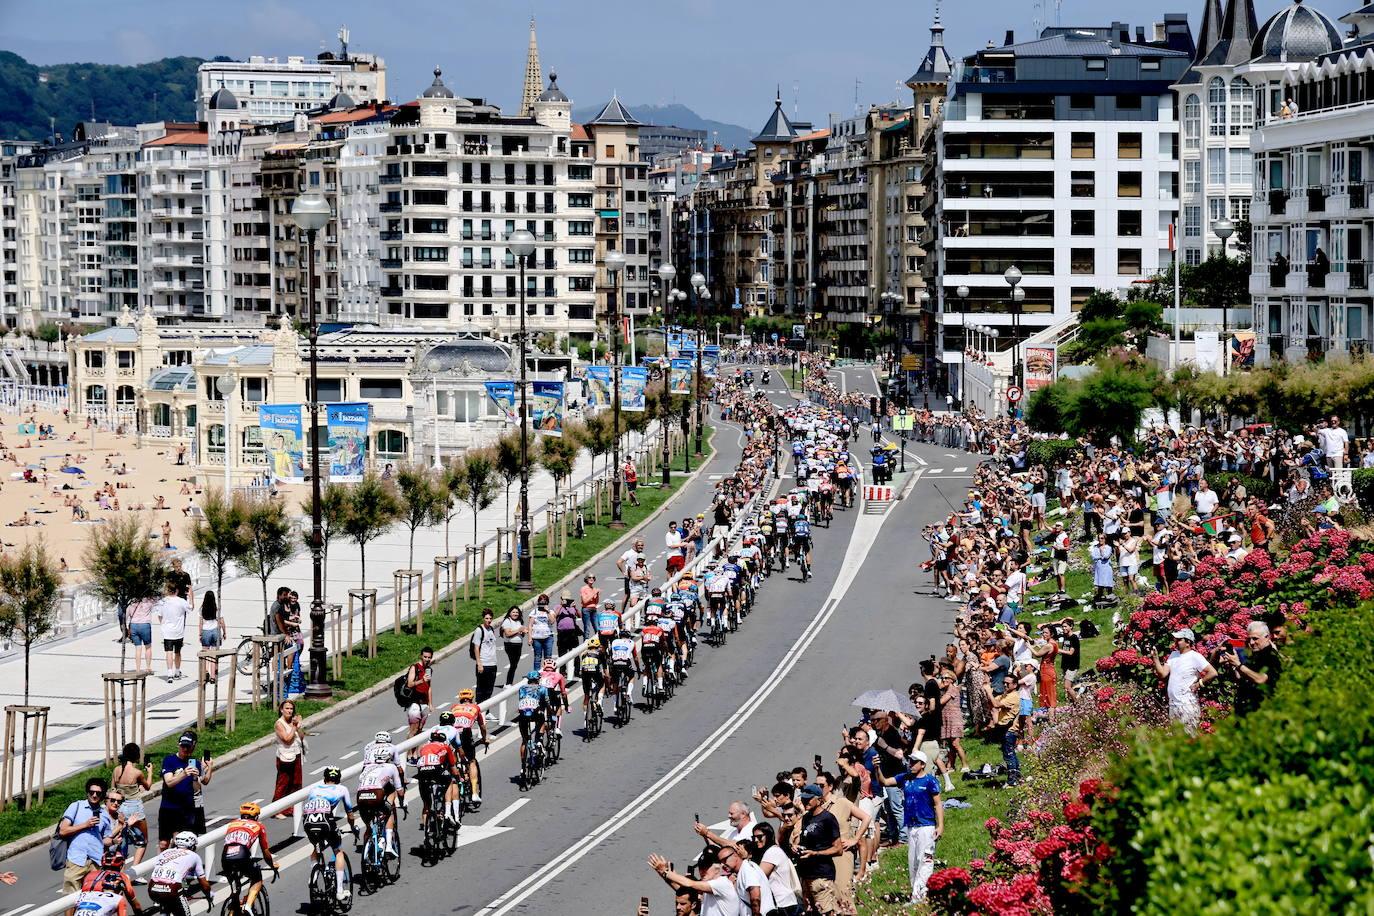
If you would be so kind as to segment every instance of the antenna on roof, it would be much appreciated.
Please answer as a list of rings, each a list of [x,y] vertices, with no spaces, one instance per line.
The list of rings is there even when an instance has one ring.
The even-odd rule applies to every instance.
[[[1044,21],[1044,0],[1033,0],[1032,6],[1033,14],[1033,35],[1039,38]]]
[[[860,95],[861,80],[856,78],[854,84],[854,106],[855,114],[857,115],[861,113],[860,103],[859,99]]]
[[[793,107],[793,118],[796,119],[798,112],[799,82],[794,78],[793,87],[794,100]]]
[[[339,28],[337,34],[341,47],[341,56],[343,60],[348,60],[348,45],[350,38],[350,32],[345,24]]]

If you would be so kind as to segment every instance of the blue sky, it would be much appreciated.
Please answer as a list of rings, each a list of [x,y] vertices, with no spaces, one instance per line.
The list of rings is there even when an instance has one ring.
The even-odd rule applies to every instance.
[[[913,72],[927,48],[932,1],[862,0],[842,5],[829,0],[580,0],[484,0],[381,2],[374,0],[69,0],[41,3],[0,0],[0,46],[37,63],[84,61],[134,63],[172,55],[310,54],[336,46],[334,36],[341,23],[350,26],[353,49],[379,52],[387,61],[390,95],[397,100],[413,99],[430,81],[429,71],[438,64],[452,89],[512,107],[519,100],[529,15],[536,15],[544,70],[557,69],[561,85],[577,105],[597,104],[616,91],[630,104],[682,102],[704,116],[757,128],[767,119],[775,86],[781,83],[790,114],[795,93],[800,118],[824,124],[828,112],[852,113],[856,94],[863,103],[910,98],[897,84]],[[947,46],[953,56],[968,53],[1014,29],[1019,39],[1030,37],[1035,18],[1055,22],[1055,0],[975,0],[942,6]],[[1156,0],[1163,5],[1122,0],[1063,0],[1058,16],[1065,25],[1107,25],[1114,19],[1147,26],[1166,12],[1185,11],[1196,30],[1202,0]],[[1338,0],[1315,0],[1313,4],[1335,18],[1354,6]],[[1275,0],[1256,0],[1260,22],[1283,6]]]

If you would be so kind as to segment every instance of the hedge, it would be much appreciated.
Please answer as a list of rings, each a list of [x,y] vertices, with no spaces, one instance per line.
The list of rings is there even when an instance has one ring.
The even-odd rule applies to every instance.
[[[1362,468],[1352,471],[1352,487],[1359,506],[1366,518],[1374,517],[1374,469],[1366,469]]]
[[[1027,448],[1027,458],[1028,466],[1040,465],[1052,472],[1060,463],[1067,463],[1075,459],[1080,450],[1079,443],[1073,439],[1038,439],[1032,441]]]
[[[1249,717],[1222,721],[1214,735],[1193,739],[1181,733],[1142,735],[1113,773],[1120,792],[1118,802],[1093,817],[1114,852],[1096,889],[1100,910],[1146,914],[1209,913],[1281,914],[1374,912],[1374,866],[1368,845],[1374,816],[1374,687],[1369,678],[1369,634],[1374,631],[1374,608],[1367,603],[1356,608],[1332,608],[1314,616],[1316,630],[1283,650],[1287,667],[1271,700]]]
[[[1212,489],[1220,493],[1224,492],[1231,479],[1236,479],[1245,487],[1247,496],[1257,497],[1266,502],[1272,502],[1278,495],[1277,487],[1268,478],[1257,478],[1233,472],[1218,472],[1207,473],[1206,477]]]

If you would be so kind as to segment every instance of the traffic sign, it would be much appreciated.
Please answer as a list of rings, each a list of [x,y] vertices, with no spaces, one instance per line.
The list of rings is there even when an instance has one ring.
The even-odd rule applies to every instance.
[[[905,371],[919,371],[922,367],[922,357],[918,354],[906,354],[901,357],[901,368]]]
[[[1009,402],[1014,404],[1020,401],[1022,397],[1022,389],[1018,386],[1009,386],[1006,390],[1006,397]]]
[[[903,408],[897,415],[892,418],[892,426],[893,430],[898,432],[905,431],[909,432],[914,430],[914,415]]]
[[[773,332],[771,336],[773,342],[776,343],[779,339],[779,335],[777,332]]]

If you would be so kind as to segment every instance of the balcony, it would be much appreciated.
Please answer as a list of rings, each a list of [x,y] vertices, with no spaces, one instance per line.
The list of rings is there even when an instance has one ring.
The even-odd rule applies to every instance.
[[[1310,187],[1306,189],[1306,194],[1308,211],[1312,213],[1321,213],[1325,211],[1325,207],[1327,195],[1326,189],[1321,187]]]
[[[379,239],[382,241],[400,241],[404,234],[400,231],[390,230],[392,231],[383,231],[379,233]]]
[[[394,286],[385,286],[380,289],[380,295],[389,298],[397,298],[403,296],[403,291],[400,287]]]
[[[1269,285],[1274,288],[1281,288],[1285,286],[1287,281],[1286,279],[1288,271],[1286,267],[1282,265],[1271,265],[1268,267],[1269,281]]]
[[[1283,189],[1272,189],[1267,192],[1268,206],[1271,214],[1281,214],[1285,211],[1287,198],[1287,191]]]
[[[1366,209],[1369,205],[1369,185],[1366,183],[1351,184],[1348,188],[1349,204],[1349,208],[1353,210],[1360,209]]]
[[[1365,261],[1347,261],[1348,288],[1352,290],[1367,290],[1369,286],[1369,263]]]
[[[1314,264],[1310,264],[1305,266],[1306,280],[1309,288],[1318,289],[1325,289],[1326,285],[1326,279],[1330,269]]]
[[[379,212],[385,214],[391,214],[400,213],[402,209],[402,204],[398,202],[385,202],[380,204],[379,205]]]
[[[389,185],[400,184],[402,180],[402,176],[399,174],[391,174],[389,173],[380,175],[378,180],[381,185]]]
[[[401,269],[402,265],[401,259],[397,258],[386,258],[380,260],[380,268],[386,270],[396,270]]]

